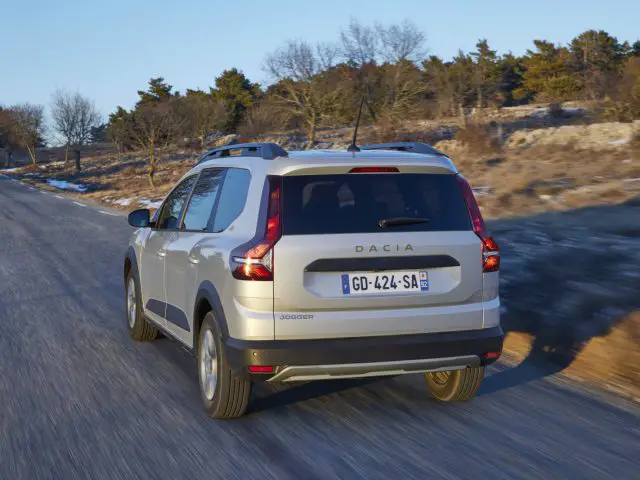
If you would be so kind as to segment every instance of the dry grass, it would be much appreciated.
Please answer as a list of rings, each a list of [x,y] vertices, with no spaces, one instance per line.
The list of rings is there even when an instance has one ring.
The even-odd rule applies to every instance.
[[[636,401],[640,401],[640,311],[635,311],[622,320],[619,326],[614,327],[609,334],[591,340],[562,373],[567,376],[584,382],[596,384],[604,388],[626,396]],[[519,362],[525,361],[530,354],[536,338],[532,335],[520,332],[509,332],[506,337],[504,348],[510,359]]]

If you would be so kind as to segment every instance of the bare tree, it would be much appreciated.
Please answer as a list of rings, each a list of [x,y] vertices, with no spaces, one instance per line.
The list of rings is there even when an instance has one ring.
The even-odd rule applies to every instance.
[[[412,22],[406,20],[402,23],[388,26],[376,26],[381,40],[382,55],[386,61],[393,63],[404,61],[409,61],[416,62],[424,57],[427,52],[425,45],[426,39],[426,35]]]
[[[63,90],[58,90],[52,95],[51,111],[53,124],[53,128],[64,141],[67,148],[72,147],[75,151],[75,167],[78,172],[81,168],[80,159],[80,147],[86,144],[90,140],[92,129],[100,125],[102,120],[100,115],[92,101],[78,93],[70,93]]]
[[[381,25],[369,26],[360,24],[357,20],[351,19],[349,25],[343,29],[340,36],[342,56],[346,62],[355,72],[355,83],[358,94],[364,99],[367,110],[373,121],[377,121],[379,108],[386,108],[387,99],[383,99],[384,87],[389,84],[388,71],[383,71],[376,66],[383,62],[396,63],[417,62],[426,52],[425,44],[426,36],[416,25],[407,20],[400,24],[385,26]],[[407,66],[401,66],[396,73],[400,72],[407,73]],[[403,74],[403,78],[407,80],[408,76]],[[410,89],[415,90],[415,83]]]
[[[352,18],[348,26],[341,31],[340,37],[342,54],[347,61],[358,67],[368,64],[378,62],[380,55],[380,38],[375,28],[361,24],[356,20]]]
[[[356,75],[355,79],[359,95],[363,97],[369,114],[374,122],[378,119],[375,106],[376,94],[376,85],[377,81],[375,69],[371,68],[380,60],[380,38],[375,28],[361,24],[356,20],[352,18],[349,25],[340,33],[341,47],[341,53],[346,63],[356,71]]]
[[[181,129],[181,124],[175,112],[175,105],[169,100],[155,104],[141,105],[133,112],[130,132],[132,140],[140,149],[145,151],[149,158],[149,164],[148,177],[151,187],[155,189],[154,176],[157,168],[158,156],[168,148],[170,144],[175,141]]]
[[[415,115],[422,104],[428,90],[428,85],[424,80],[423,73],[414,63],[407,60],[403,60],[393,64],[386,64],[381,67],[382,75],[382,93],[381,112],[395,120]]]
[[[265,70],[273,77],[280,82],[272,88],[272,96],[286,120],[297,119],[306,124],[310,146],[315,143],[317,126],[335,106],[338,96],[338,90],[330,87],[326,79],[326,70],[333,66],[337,49],[328,45],[319,44],[315,46],[303,41],[289,41],[285,46],[268,55],[265,61]]]
[[[276,128],[279,122],[279,113],[272,103],[267,100],[256,104],[247,112],[244,122],[239,127],[237,131],[242,141],[247,141],[256,140]]]
[[[227,112],[223,103],[214,99],[209,95],[204,92],[189,92],[187,96],[181,99],[183,108],[181,113],[184,118],[185,127],[188,135],[194,136],[200,140],[201,146],[204,146],[207,135],[211,133],[224,123],[227,117]]]
[[[9,109],[10,126],[9,127],[9,135],[16,146],[25,149],[28,153],[34,166],[37,162],[36,149],[44,134],[44,106],[25,103],[14,106]]]

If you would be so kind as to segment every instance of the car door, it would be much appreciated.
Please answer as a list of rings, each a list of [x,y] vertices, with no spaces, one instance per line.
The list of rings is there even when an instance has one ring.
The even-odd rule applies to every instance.
[[[194,175],[180,182],[168,196],[163,204],[155,222],[142,247],[140,277],[145,314],[153,321],[166,329],[165,259],[168,245],[172,235],[178,230],[185,204],[197,177]]]
[[[167,321],[166,328],[172,335],[189,347],[192,347],[193,315],[193,310],[198,287],[198,269],[200,261],[199,250],[201,244],[211,232],[214,210],[225,174],[224,169],[203,169],[190,196],[182,221],[180,230],[173,232],[166,250],[165,269],[166,299],[167,305],[165,317]]]

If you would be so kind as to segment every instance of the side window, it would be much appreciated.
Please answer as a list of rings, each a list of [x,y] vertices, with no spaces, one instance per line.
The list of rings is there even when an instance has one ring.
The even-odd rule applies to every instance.
[[[199,231],[205,231],[209,225],[213,207],[219,192],[223,176],[223,170],[219,169],[209,169],[202,172],[195,187],[188,205],[185,216],[183,226],[184,230]]]
[[[197,175],[193,175],[182,182],[174,189],[166,200],[162,208],[162,210],[158,218],[157,227],[159,229],[175,229],[179,228],[180,219],[183,208],[194,184],[197,177]]]
[[[215,215],[213,229],[214,232],[221,232],[227,229],[230,225],[240,214],[244,208],[248,192],[250,180],[250,171],[243,169],[230,168],[227,172],[221,191],[220,198]]]

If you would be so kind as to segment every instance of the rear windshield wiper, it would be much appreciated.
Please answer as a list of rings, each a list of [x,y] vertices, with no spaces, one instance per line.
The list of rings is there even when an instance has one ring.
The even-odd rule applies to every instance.
[[[378,223],[381,228],[385,228],[389,227],[419,224],[426,223],[430,222],[430,219],[426,218],[416,217],[392,217],[394,218],[381,219]]]

